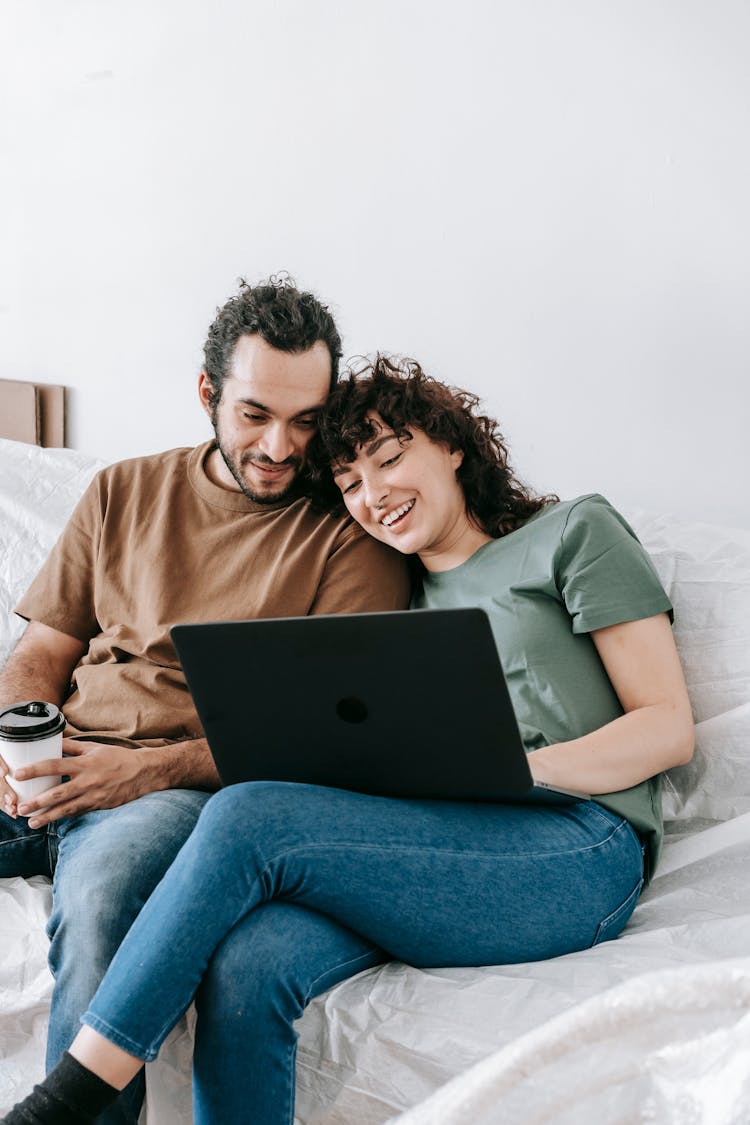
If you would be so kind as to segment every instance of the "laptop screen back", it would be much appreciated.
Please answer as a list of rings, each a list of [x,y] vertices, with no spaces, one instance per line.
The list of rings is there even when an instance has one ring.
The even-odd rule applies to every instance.
[[[252,780],[298,781],[391,796],[489,800],[529,790],[532,780],[488,618],[483,610],[470,608],[288,618],[174,626],[172,636],[223,784]]]

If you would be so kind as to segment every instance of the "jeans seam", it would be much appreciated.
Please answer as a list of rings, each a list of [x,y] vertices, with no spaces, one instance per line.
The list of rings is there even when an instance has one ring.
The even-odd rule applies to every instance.
[[[53,838],[59,849],[59,838],[56,829],[52,826],[48,826],[46,841],[48,860],[49,870],[52,878],[54,875],[55,863],[53,863],[53,851],[52,842]]]
[[[258,873],[260,877],[272,877],[271,866],[289,856],[310,851],[334,850],[379,851],[385,853],[393,851],[463,857],[474,857],[482,859],[495,859],[528,861],[531,855],[540,860],[560,856],[580,854],[596,850],[609,843],[624,828],[630,828],[629,822],[623,818],[618,824],[611,826],[611,830],[606,838],[584,846],[536,853],[526,853],[520,856],[513,853],[449,849],[427,845],[422,846],[406,845],[382,845],[367,843],[359,844],[351,842],[312,843],[295,845],[280,852],[266,861],[262,869]]]
[[[348,960],[337,963],[333,968],[336,970],[356,964],[357,962],[366,960],[372,955],[372,951],[368,953],[362,954]],[[312,981],[307,992],[304,1007],[307,1007],[313,995],[313,989],[317,983],[331,972],[331,966],[327,970]],[[373,946],[373,950],[377,947]],[[347,977],[347,980],[352,978]]]
[[[599,940],[599,936],[605,927],[611,928],[612,922],[624,911],[635,897],[636,902],[630,912],[631,916],[632,915],[643,887],[644,881],[642,877],[637,880],[633,888],[620,903],[603,918],[599,922],[596,929],[594,940],[590,948],[595,948],[597,945],[605,943]],[[624,927],[624,922],[618,931],[618,935]]]
[[[4,840],[0,840],[0,848],[14,845],[32,840],[38,836],[38,831],[30,830],[28,834],[20,835]]]
[[[289,1125],[293,1125],[296,1100],[296,1073],[292,1081],[288,1081],[289,1099],[287,1118]],[[312,981],[305,995],[303,1010],[307,1008],[313,995],[313,990],[316,984],[331,972],[331,966]],[[367,960],[371,956],[370,952],[338,963],[333,967],[337,970],[353,965],[358,962]],[[296,1068],[297,1038],[295,1038],[292,1045],[288,1076],[292,1074],[292,1068]],[[351,973],[346,977],[347,982],[355,974]]]
[[[152,1062],[157,1056],[159,1052],[151,1047],[146,1048],[118,1030],[100,1017],[89,1011],[82,1017],[82,1022],[102,1035],[117,1046],[145,1062]]]

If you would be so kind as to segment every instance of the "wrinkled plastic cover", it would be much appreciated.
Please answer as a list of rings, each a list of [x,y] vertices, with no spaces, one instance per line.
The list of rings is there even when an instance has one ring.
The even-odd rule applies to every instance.
[[[0,667],[4,663],[25,626],[24,622],[13,614],[14,607],[41,566],[81,495],[96,471],[103,466],[103,462],[75,451],[64,449],[45,449],[0,438]]]
[[[650,553],[675,606],[675,632],[697,722],[697,751],[691,765],[669,772],[665,786],[666,838],[661,865],[620,938],[585,952],[535,964],[421,971],[396,963],[366,971],[313,1001],[299,1023],[297,1125],[373,1125],[398,1120],[400,1125],[566,1125],[580,1122],[733,1125],[748,1120],[750,1101],[750,531],[675,521],[639,512],[627,514]],[[51,898],[49,883],[36,878],[0,880],[0,1113],[6,1110],[41,1077],[51,982],[46,965],[44,925]],[[33,576],[97,463],[71,451],[43,450],[0,441],[0,655],[8,651],[21,628],[8,620],[8,610]],[[147,1125],[184,1125],[191,1122],[189,1076],[193,1016],[190,1012],[170,1036],[159,1060],[148,1068]]]
[[[493,1125],[500,1120],[506,1125],[554,1122],[558,1125],[579,1125],[583,1122],[745,1123],[750,1116],[750,958],[644,974],[627,981],[549,1021],[467,1071],[397,1121],[402,1125]]]

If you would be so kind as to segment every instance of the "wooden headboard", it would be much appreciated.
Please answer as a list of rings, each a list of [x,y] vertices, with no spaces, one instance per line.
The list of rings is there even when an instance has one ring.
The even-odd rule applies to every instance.
[[[0,437],[47,447],[63,447],[65,443],[65,388],[61,386],[0,379]]]

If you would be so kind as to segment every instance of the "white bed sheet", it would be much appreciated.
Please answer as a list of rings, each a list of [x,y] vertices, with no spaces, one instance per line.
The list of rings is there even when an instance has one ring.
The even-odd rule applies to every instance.
[[[676,605],[675,631],[697,721],[697,753],[691,765],[671,772],[665,786],[666,838],[662,863],[624,933],[614,942],[552,961],[504,967],[420,971],[395,963],[360,974],[312,1002],[299,1024],[297,1121],[302,1125],[375,1125],[398,1118],[400,1125],[481,1125],[543,1122],[646,1122],[733,1125],[750,1116],[750,532],[675,521],[641,512],[629,514]],[[71,451],[46,450],[0,441],[0,662],[21,630],[9,617],[14,602],[34,574],[98,462]],[[46,1021],[51,989],[43,928],[50,901],[50,885],[39,878],[0,880],[0,1113],[42,1075]],[[143,1119],[150,1125],[183,1125],[191,1120],[188,1074],[191,1042],[190,1013],[170,1038],[159,1061],[148,1068],[149,1096]]]

